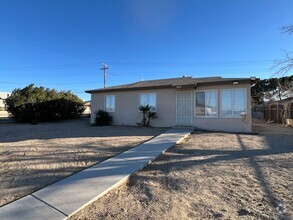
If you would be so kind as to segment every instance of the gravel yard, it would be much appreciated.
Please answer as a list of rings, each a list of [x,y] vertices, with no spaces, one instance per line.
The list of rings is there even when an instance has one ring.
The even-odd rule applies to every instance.
[[[153,163],[132,177],[128,184],[112,191],[74,215],[70,219],[240,219],[293,219],[292,211],[293,203],[293,129],[276,124],[269,124],[259,121],[255,121],[254,128],[258,135],[194,132],[184,144],[176,146],[159,158]]]
[[[167,130],[163,128],[144,128],[125,126],[112,126],[98,127],[90,126],[88,117],[83,119],[49,123],[41,123],[36,125],[26,124],[17,124],[7,120],[0,120],[0,190],[0,207],[8,203],[35,191],[96,163],[106,159],[141,143]]]

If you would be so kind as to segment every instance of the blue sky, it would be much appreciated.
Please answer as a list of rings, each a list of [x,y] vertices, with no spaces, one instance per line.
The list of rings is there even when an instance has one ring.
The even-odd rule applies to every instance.
[[[256,76],[262,78],[270,77],[275,71],[271,69],[275,61],[284,57],[284,50],[293,51],[293,35],[281,33],[280,27],[293,24],[293,0],[224,0],[220,1],[216,0],[109,0],[105,1],[75,0],[0,0],[0,91],[10,91],[16,88],[21,88],[31,83],[59,90],[71,90],[80,97],[87,100],[91,97],[83,90],[103,87],[103,77],[100,64],[105,61],[109,66],[107,81],[108,86],[134,82],[141,80],[175,77],[184,75],[196,77],[214,76],[231,77],[245,77]]]

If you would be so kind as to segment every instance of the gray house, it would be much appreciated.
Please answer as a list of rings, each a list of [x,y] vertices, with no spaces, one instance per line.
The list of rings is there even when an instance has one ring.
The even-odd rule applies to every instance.
[[[251,111],[251,98],[250,87],[255,78],[229,78],[213,77],[201,78],[183,77],[181,78],[174,78],[155,80],[143,81],[122,85],[99,89],[85,91],[91,94],[91,123],[94,123],[95,116],[93,113],[100,109],[107,111],[113,116],[113,125],[135,125],[142,120],[142,114],[138,109],[139,105],[144,105],[148,104],[152,106],[152,111],[157,112],[157,118],[150,123],[153,127],[191,126],[202,129],[221,131],[244,132],[252,132]]]

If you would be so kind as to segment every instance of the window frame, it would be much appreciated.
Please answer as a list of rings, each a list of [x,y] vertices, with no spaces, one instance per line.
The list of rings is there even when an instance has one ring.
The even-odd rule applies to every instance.
[[[107,112],[115,112],[116,108],[116,95],[104,95],[104,110]],[[110,111],[107,110],[107,105],[106,107],[107,103],[107,97],[114,97],[114,110]]]
[[[216,89],[208,89],[204,90],[196,90],[194,93],[194,117],[199,118],[218,118],[219,116],[219,103],[218,90]],[[200,92],[204,92],[206,97],[206,92],[215,92],[216,94],[216,102],[217,112],[216,116],[210,115],[212,116],[207,116],[207,115],[202,116],[196,115],[196,95],[197,91],[198,93]],[[205,103],[205,109],[206,109],[206,101]],[[205,114],[206,114],[206,110],[205,110]]]
[[[155,111],[151,110],[153,112],[157,112],[157,93],[149,92],[151,93],[139,93],[139,98],[138,96],[139,101],[138,99],[139,104],[138,107],[141,105],[141,96],[144,95],[154,95],[155,97]]]
[[[244,118],[240,115],[241,116],[235,116],[234,95],[234,91],[239,90],[244,90],[244,101],[245,113],[247,114],[248,109],[247,108],[247,89],[245,88],[232,88],[230,89],[220,89],[220,118],[224,118],[225,120],[225,118],[234,119],[239,119]],[[223,116],[222,113],[222,91],[232,91],[232,111],[233,115],[231,116]]]

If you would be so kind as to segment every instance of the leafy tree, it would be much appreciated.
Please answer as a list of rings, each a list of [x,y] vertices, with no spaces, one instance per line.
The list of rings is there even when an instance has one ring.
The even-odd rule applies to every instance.
[[[253,100],[254,103],[259,104],[263,103],[264,101],[281,100],[285,98],[290,97],[293,95],[293,76],[285,76],[287,77],[273,78],[259,80],[256,84],[252,86],[251,91],[252,96]]]
[[[64,91],[58,92],[55,90],[42,87],[35,87],[34,84],[30,84],[30,85],[22,89],[15,89],[9,97],[5,101],[6,109],[14,119],[18,122],[26,122],[49,121],[67,119],[71,119],[79,117],[84,110],[83,101],[69,91]]]

